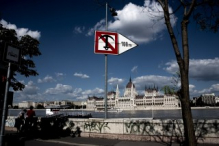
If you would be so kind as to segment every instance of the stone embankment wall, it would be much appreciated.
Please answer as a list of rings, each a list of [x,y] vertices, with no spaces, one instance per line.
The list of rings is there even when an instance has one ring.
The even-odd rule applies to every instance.
[[[74,125],[79,127],[82,132],[81,135],[88,137],[96,137],[116,139],[130,140],[147,141],[157,141],[165,143],[169,143],[174,142],[181,143],[183,140],[183,134],[184,130],[183,121],[180,119],[175,120],[173,119],[167,119],[163,120],[159,119],[142,119],[144,118],[139,119],[135,118],[121,119],[79,119],[70,118],[68,122],[73,121]],[[194,123],[197,139],[199,143],[219,143],[219,120],[215,119],[216,120],[194,120]]]
[[[183,125],[183,121],[180,119],[153,119],[135,118],[113,119],[95,119],[97,118],[83,119],[69,118],[66,123],[66,127],[70,127],[70,123],[74,122],[74,127],[79,127],[81,131],[81,136],[86,137],[95,137],[115,139],[129,140],[146,141],[158,141],[166,144],[174,142],[181,143],[183,140],[183,134],[184,130]],[[207,120],[203,120],[194,120],[194,124],[198,143],[219,143],[219,120],[217,119]],[[6,126],[13,127],[14,125],[14,117],[8,117],[6,122]]]

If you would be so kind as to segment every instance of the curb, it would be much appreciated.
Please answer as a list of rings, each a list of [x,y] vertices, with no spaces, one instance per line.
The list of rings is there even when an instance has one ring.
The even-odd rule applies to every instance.
[[[76,146],[102,146],[100,145],[86,144],[82,144],[69,142],[60,141],[52,140],[46,140],[36,139],[34,140],[45,142],[58,143],[69,145]]]

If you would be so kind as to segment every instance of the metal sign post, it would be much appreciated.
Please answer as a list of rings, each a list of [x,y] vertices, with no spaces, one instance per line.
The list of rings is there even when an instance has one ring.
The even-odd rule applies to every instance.
[[[7,98],[9,85],[10,73],[10,68],[11,64],[9,61],[7,75],[7,79],[5,91],[4,102],[2,114],[2,120],[1,124],[2,122],[1,126],[0,139],[0,146],[3,146],[3,138],[4,134],[5,122],[6,115],[7,105]]]
[[[20,63],[21,57],[21,49],[16,47],[11,46],[6,44],[5,47],[4,55],[3,60],[7,62],[8,62],[7,78],[5,90],[4,101],[2,113],[2,117],[0,136],[0,146],[3,146],[3,140],[5,128],[5,122],[7,110],[7,100],[9,87],[10,77],[11,63],[13,63],[17,65],[21,64]]]
[[[107,57],[108,54],[113,55],[118,55],[123,53],[137,46],[137,44],[136,44],[127,38],[122,35],[118,33],[112,32],[108,32],[107,15],[107,11],[108,7],[109,7],[112,14],[112,16],[116,16],[117,14],[113,8],[110,8],[106,2],[106,31],[95,31],[95,38],[94,53],[99,54],[105,54],[105,100],[104,104],[105,112],[105,117],[107,120],[107,79],[108,81],[107,73],[108,68],[107,63],[108,59]]]
[[[108,84],[107,81],[108,77],[107,76],[108,68],[107,64],[108,58],[107,54],[105,54],[105,118],[106,120],[108,116],[107,111],[107,88]],[[107,20],[108,22],[107,17],[107,11],[108,5],[106,2],[106,32],[108,29]],[[108,41],[106,44],[107,46]]]

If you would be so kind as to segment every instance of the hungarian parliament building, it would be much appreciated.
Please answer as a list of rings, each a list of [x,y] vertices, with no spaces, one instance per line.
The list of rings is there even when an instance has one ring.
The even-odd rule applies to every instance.
[[[159,93],[158,88],[155,87],[151,88],[145,88],[145,92],[144,95],[139,95],[136,91],[135,85],[132,83],[131,78],[126,86],[124,93],[124,96],[120,96],[120,92],[117,84],[116,91],[108,92],[107,97],[107,108],[110,109],[134,110],[155,109],[173,109],[181,107],[181,104],[179,98],[175,95],[169,95],[165,94],[163,95]],[[86,108],[88,109],[97,110],[103,110],[105,107],[105,99],[101,97],[98,97],[94,96],[92,97],[88,97],[87,102]]]

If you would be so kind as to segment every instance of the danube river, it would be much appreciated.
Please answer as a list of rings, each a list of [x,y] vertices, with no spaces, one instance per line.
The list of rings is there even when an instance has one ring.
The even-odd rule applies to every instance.
[[[172,110],[131,110],[119,112],[108,112],[108,118],[151,118],[153,117],[155,119],[180,119],[182,118],[181,113],[181,109],[176,109]],[[218,119],[219,117],[219,108],[206,108],[202,109],[192,109],[193,119]],[[83,114],[81,113],[86,114],[91,113],[92,117],[95,118],[105,118],[105,112],[100,112],[88,111],[84,109],[85,110],[67,110],[61,111],[65,114],[72,115]],[[17,116],[18,114],[21,110],[9,109],[8,114],[8,116]],[[36,116],[42,117],[46,116],[46,112],[45,109],[39,110],[36,109]]]

